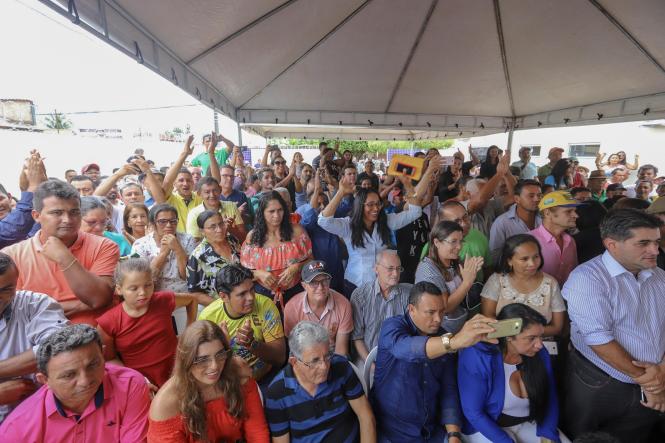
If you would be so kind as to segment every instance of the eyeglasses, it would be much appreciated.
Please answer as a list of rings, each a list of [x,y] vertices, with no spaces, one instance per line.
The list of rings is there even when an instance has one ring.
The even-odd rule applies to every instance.
[[[463,222],[467,222],[469,221],[469,217],[468,214],[460,218],[458,218],[454,220],[453,221],[458,224],[462,224]]]
[[[312,360],[308,362],[306,362],[296,357],[296,359],[302,363],[302,364],[311,369],[315,368],[322,365],[324,366],[330,363],[331,360],[333,356],[333,352],[329,353],[321,359],[319,358],[315,358]]]
[[[94,227],[98,226],[102,228],[107,226],[108,224],[108,219],[103,221],[98,222],[90,221],[83,219],[83,223],[84,222],[90,227]]]
[[[223,231],[225,227],[226,226],[222,223],[223,224],[214,224],[210,225],[204,229],[207,229],[211,231]]]
[[[400,273],[404,271],[404,269],[402,266],[394,267],[384,265],[380,263],[378,263],[378,265],[386,269],[389,273],[400,272]]]
[[[178,219],[176,218],[172,218],[174,219],[160,219],[156,220],[156,222],[159,226],[163,227],[167,225],[174,225],[174,226],[178,224]]]
[[[213,358],[214,358],[217,363],[225,362],[232,354],[232,349],[223,349],[215,354],[214,356],[208,356],[195,358],[192,363],[193,366],[205,367],[209,366]]]
[[[306,284],[310,285],[315,288],[318,287],[324,288],[328,286],[330,283],[331,279],[329,278],[325,278],[320,280],[314,281],[312,281]]]
[[[274,161],[276,162],[272,162],[276,165],[282,165],[286,164],[286,161]]]
[[[447,243],[453,247],[461,246],[463,241],[459,240],[454,240],[442,239],[443,242]]]
[[[369,208],[381,207],[381,202],[368,202],[370,203],[366,203],[363,205]]]

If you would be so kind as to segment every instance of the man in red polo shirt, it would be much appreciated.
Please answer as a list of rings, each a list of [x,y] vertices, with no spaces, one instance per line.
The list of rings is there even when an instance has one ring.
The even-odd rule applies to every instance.
[[[39,185],[34,194],[33,207],[33,218],[41,225],[41,229],[31,238],[7,247],[3,251],[13,259],[17,266],[19,273],[17,289],[28,290],[49,295],[59,302],[68,318],[75,323],[85,323],[96,325],[95,318],[111,304],[113,292],[112,287],[112,276],[119,257],[118,245],[108,239],[79,231],[81,223],[80,198],[77,191],[72,185],[56,180],[49,180]]]

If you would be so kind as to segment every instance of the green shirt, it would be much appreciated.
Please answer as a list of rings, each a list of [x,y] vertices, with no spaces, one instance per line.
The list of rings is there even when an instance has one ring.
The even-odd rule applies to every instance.
[[[602,203],[607,200],[606,191],[607,190],[603,190],[600,195],[594,194],[592,191],[592,200],[598,201],[598,202]]]
[[[492,259],[489,247],[489,243],[487,237],[481,232],[475,228],[471,228],[466,236],[464,237],[462,247],[459,254],[460,259],[463,260],[467,257],[471,257],[482,256],[484,259],[483,267],[488,267],[492,265]],[[429,242],[424,247],[421,256],[421,260],[429,253]],[[482,268],[478,273],[476,279],[482,282],[484,278]]]
[[[538,167],[537,173],[538,177],[545,177],[550,176],[553,168],[549,163],[545,165],[539,168]]]
[[[207,171],[210,165],[209,157],[207,152],[204,152],[196,156],[191,162],[190,161],[191,166],[200,166],[202,169],[203,175],[207,174]],[[229,155],[227,149],[223,148],[215,151],[215,156],[219,166],[226,164]]]

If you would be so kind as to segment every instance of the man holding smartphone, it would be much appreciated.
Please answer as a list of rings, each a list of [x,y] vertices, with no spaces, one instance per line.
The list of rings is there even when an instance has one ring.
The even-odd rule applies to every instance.
[[[497,321],[478,314],[467,322],[457,334],[446,333],[441,324],[446,308],[446,299],[434,284],[427,282],[419,282],[414,285],[409,294],[409,303],[405,314],[386,319],[380,333],[373,386],[371,396],[377,421],[377,430],[379,441],[393,441],[426,442],[443,441],[446,434],[449,443],[462,443],[461,429],[462,419],[456,376],[456,360],[450,355],[461,349],[472,346],[483,339],[497,344],[496,340],[487,339],[487,334],[496,331],[490,324]]]

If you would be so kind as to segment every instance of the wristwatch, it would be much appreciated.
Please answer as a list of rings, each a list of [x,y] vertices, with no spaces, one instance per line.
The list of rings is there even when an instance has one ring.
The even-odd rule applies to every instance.
[[[448,441],[450,441],[450,439],[455,437],[459,439],[460,441],[464,441],[462,439],[462,435],[460,432],[456,431],[452,432],[449,432],[447,433]]]
[[[454,335],[451,333],[446,333],[441,336],[441,340],[444,348],[447,353],[454,353],[457,351],[452,349],[451,344],[451,340]]]

